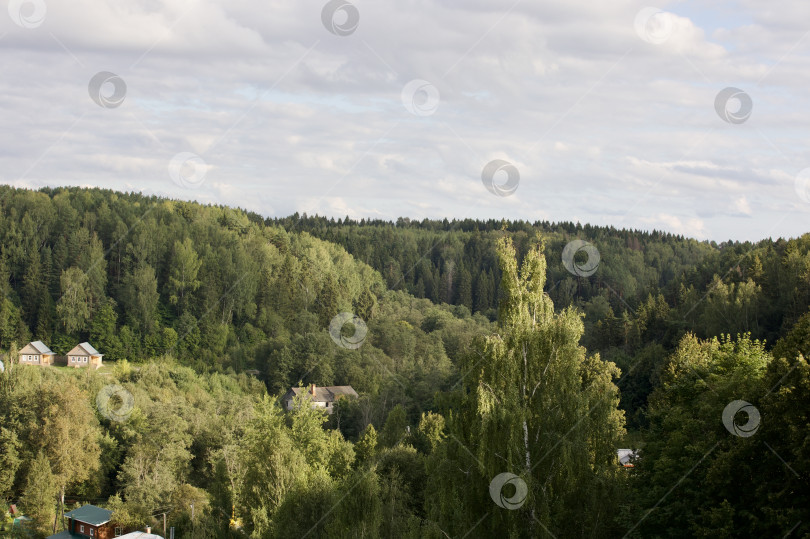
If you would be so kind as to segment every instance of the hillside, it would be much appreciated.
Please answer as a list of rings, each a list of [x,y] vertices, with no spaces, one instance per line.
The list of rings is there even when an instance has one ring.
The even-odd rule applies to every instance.
[[[790,240],[714,244],[671,235],[569,224],[481,221],[365,222],[301,216],[273,220],[237,209],[92,189],[66,188],[32,191],[0,186],[0,349],[8,353],[0,380],[0,498],[21,503],[41,535],[52,530],[65,501],[106,505],[123,527],[159,526],[164,510],[182,537],[404,537],[489,536],[507,529],[516,537],[537,536],[538,522],[558,536],[649,537],[775,535],[809,519],[806,445],[810,339],[810,235]],[[103,353],[106,366],[98,371],[15,364],[16,351],[31,340],[42,340],[58,355],[87,340]],[[360,397],[339,402],[328,417],[306,406],[284,413],[277,399],[292,386],[352,385]],[[755,438],[735,434],[735,423],[724,423],[727,406],[741,399],[757,407],[764,423]],[[495,481],[513,469],[526,489],[517,507],[491,493]],[[623,446],[642,449],[634,471],[617,466],[615,450]],[[582,273],[592,259],[565,249],[575,239],[593,246],[600,263]],[[666,496],[680,476],[678,496]],[[733,462],[748,462],[740,476]]]

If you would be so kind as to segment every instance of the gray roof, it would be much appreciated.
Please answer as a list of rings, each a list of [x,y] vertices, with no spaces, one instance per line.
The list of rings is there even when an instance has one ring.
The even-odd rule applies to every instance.
[[[110,510],[105,509],[92,505],[88,504],[64,514],[66,516],[83,523],[97,526],[109,522],[112,514]]]
[[[42,354],[53,354],[53,352],[41,341],[34,341],[30,343],[34,348]]]
[[[163,537],[158,535],[141,531],[134,531],[136,532],[131,532],[124,535],[118,537],[117,539],[163,539]]]
[[[325,387],[316,386],[314,398],[311,393],[311,386],[293,388],[284,397],[290,399],[300,394],[304,393],[316,402],[333,402],[342,397],[358,397],[356,391],[350,386],[323,386]]]
[[[87,342],[84,342],[79,344],[70,351],[69,351],[67,355],[94,355],[102,356],[99,352]]]
[[[90,342],[84,342],[79,345],[80,346],[89,354],[92,355],[100,355],[100,353],[93,347],[88,343]]]

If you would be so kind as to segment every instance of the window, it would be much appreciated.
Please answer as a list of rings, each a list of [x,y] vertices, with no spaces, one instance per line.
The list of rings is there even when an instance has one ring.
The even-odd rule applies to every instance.
[[[94,537],[95,533],[94,534],[95,530],[95,529],[91,527],[89,531],[90,533],[90,537]]]
[[[80,532],[83,533],[84,533],[84,525],[82,525],[84,524],[80,525]]]
[[[87,363],[87,357],[84,357],[83,360],[84,363]]]

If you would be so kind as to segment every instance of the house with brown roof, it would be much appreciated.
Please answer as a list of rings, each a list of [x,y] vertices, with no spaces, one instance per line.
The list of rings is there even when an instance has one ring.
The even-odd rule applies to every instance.
[[[19,363],[23,364],[38,365],[52,365],[54,361],[54,353],[41,341],[35,341],[29,343],[19,351]]]
[[[79,344],[67,353],[67,366],[76,368],[83,367],[88,367],[98,368],[102,366],[102,360],[103,354],[100,353],[87,342]]]
[[[350,386],[335,386],[317,387],[314,383],[307,387],[302,387],[292,388],[282,397],[282,401],[286,410],[292,410],[294,406],[294,399],[301,394],[305,398],[312,401],[312,408],[318,408],[325,409],[327,413],[332,414],[334,410],[334,403],[343,398],[357,398],[359,394]]]
[[[93,539],[112,539],[114,531],[110,522],[113,513],[109,510],[88,504],[64,514],[68,519],[67,529],[54,535],[49,536],[48,539],[92,538]]]

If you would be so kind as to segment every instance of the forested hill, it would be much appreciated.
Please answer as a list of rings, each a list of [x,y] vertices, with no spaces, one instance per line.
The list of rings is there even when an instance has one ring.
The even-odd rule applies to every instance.
[[[123,359],[138,361],[168,354],[200,372],[257,370],[273,395],[301,382],[322,385],[346,384],[385,403],[374,408],[375,420],[399,402],[413,411],[428,405],[434,392],[453,383],[451,366],[474,337],[489,332],[490,321],[458,307],[434,305],[399,292],[388,292],[379,274],[335,244],[317,239],[307,233],[266,224],[261,217],[235,209],[94,189],[45,189],[36,192],[0,186],[0,348],[6,350],[39,339],[60,355],[80,342],[88,340],[111,361]],[[340,312],[355,313],[368,324],[368,340],[360,350],[336,348],[328,332],[330,321]]]
[[[624,368],[640,365],[621,380],[622,402],[633,426],[651,388],[649,380],[661,358],[673,350],[688,331],[702,338],[749,332],[770,347],[794,325],[810,303],[810,234],[798,239],[739,243],[710,243],[654,231],[650,233],[569,223],[489,221],[358,221],[296,215],[274,220],[237,209],[92,189],[44,189],[37,192],[0,187],[0,284],[4,292],[0,315],[0,348],[36,339],[45,341],[59,354],[87,338],[110,358],[144,359],[167,353],[200,370],[258,370],[273,392],[297,383],[348,383],[376,393],[385,383],[397,387],[384,372],[427,380],[422,396],[450,381],[449,368],[468,342],[496,319],[501,276],[494,244],[504,233],[513,239],[519,259],[542,236],[548,263],[546,290],[558,310],[573,304],[585,313],[583,345]],[[381,354],[363,369],[332,350],[326,328],[336,312],[354,312],[373,326],[366,355]],[[599,253],[599,264],[591,276],[576,276],[561,261],[565,246],[574,239],[590,242]],[[446,374],[437,377],[413,370],[412,349],[437,344],[429,354]],[[439,315],[466,326],[464,332],[435,321]],[[405,303],[409,314],[408,328],[399,323]]]
[[[236,209],[93,189],[64,188],[35,191],[0,187],[0,345],[7,368],[0,370],[0,503],[19,502],[38,538],[64,528],[58,515],[75,504],[94,503],[113,510],[112,522],[129,530],[158,525],[164,512],[181,537],[275,538],[280,537],[364,538],[537,537],[545,530],[557,537],[754,537],[810,536],[810,458],[807,434],[810,424],[810,238],[715,245],[670,235],[564,224],[493,222],[336,222],[316,217],[269,219]],[[60,355],[87,339],[105,356],[101,370],[25,365],[13,361],[21,345],[39,339]],[[303,404],[283,412],[278,400],[292,385],[352,385],[360,397],[338,400],[330,416]],[[617,465],[618,448],[639,449],[633,470]]]
[[[670,308],[678,310],[678,329],[692,331],[703,337],[750,331],[757,338],[767,339],[772,343],[796,322],[810,303],[810,234],[790,241],[765,239],[756,243],[700,241],[658,231],[649,232],[569,223],[481,220],[412,221],[403,217],[396,221],[336,219],[296,215],[271,222],[305,232],[342,246],[353,256],[379,270],[389,288],[406,290],[417,297],[463,306],[494,318],[498,306],[500,274],[494,249],[495,241],[507,230],[521,257],[539,233],[546,241],[545,255],[548,261],[548,292],[558,309],[575,303],[587,313],[592,324],[609,316],[608,309],[617,317],[640,309],[651,298],[660,295]],[[566,243],[579,238],[594,244],[600,254],[600,265],[592,278],[580,278],[566,270],[560,258]]]
[[[702,338],[749,333],[770,348],[789,331],[810,306],[810,233],[798,239],[767,239],[754,243],[700,241],[657,231],[647,232],[569,223],[510,221],[440,221],[399,219],[396,223],[296,215],[267,222],[303,231],[342,246],[357,259],[379,270],[388,288],[406,291],[414,296],[457,305],[495,319],[500,298],[498,288],[501,277],[494,244],[505,233],[513,239],[520,258],[540,235],[545,241],[545,255],[548,262],[546,290],[558,310],[573,305],[585,312],[583,345],[615,363],[627,373],[619,382],[630,427],[637,427],[662,359],[674,350],[683,336],[690,332]],[[589,241],[599,253],[599,265],[591,276],[579,276],[565,268],[562,257],[566,245],[575,240]]]

